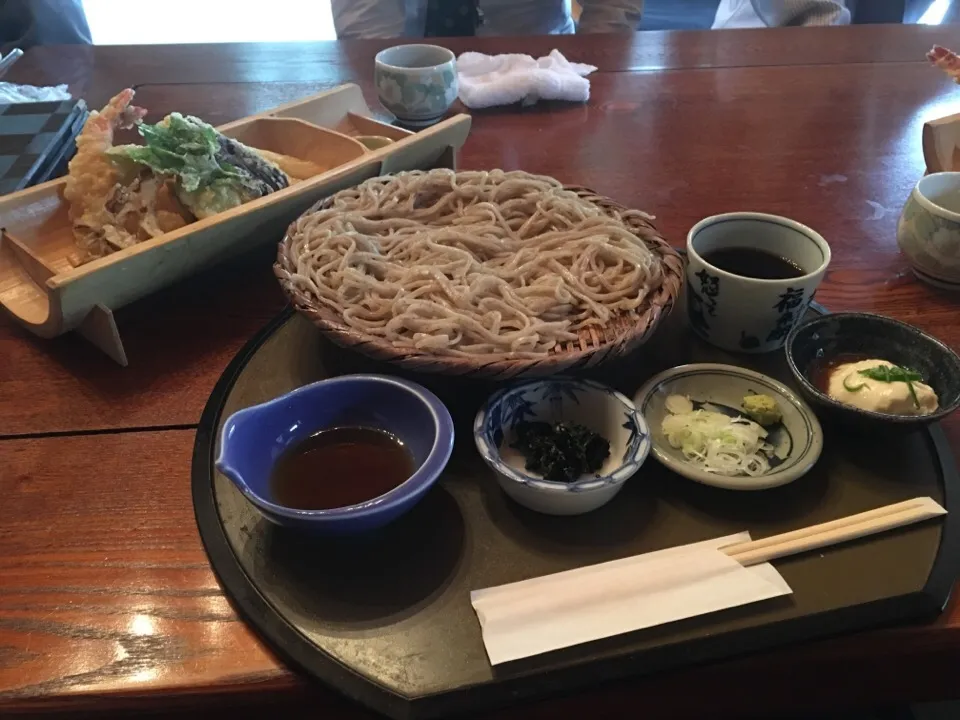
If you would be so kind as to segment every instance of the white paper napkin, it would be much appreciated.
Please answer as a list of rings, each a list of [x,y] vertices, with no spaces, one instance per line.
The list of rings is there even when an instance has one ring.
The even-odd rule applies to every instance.
[[[50,87],[39,87],[27,85],[19,85],[6,82],[0,82],[0,103],[23,103],[67,100],[72,99],[66,84]]]
[[[483,639],[490,661],[494,665],[606,637],[788,594],[793,592],[772,565],[764,564],[745,568],[717,548],[750,540],[749,532],[622,559],[472,592],[471,601],[480,621]]]
[[[457,60],[460,100],[469,108],[480,108],[517,103],[532,104],[541,99],[583,102],[589,100],[590,84],[585,76],[596,70],[595,66],[570,62],[555,48],[549,55],[535,60],[530,55],[516,54],[487,55],[475,52],[464,52]]]

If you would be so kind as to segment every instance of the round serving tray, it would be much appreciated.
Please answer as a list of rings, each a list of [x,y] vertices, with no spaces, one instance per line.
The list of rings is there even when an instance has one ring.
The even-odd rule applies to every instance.
[[[296,668],[376,710],[396,718],[433,718],[481,710],[603,682],[877,625],[934,616],[945,605],[960,557],[960,520],[954,517],[959,480],[947,442],[938,425],[879,442],[824,422],[825,448],[817,467],[795,484],[756,493],[732,492],[685,481],[650,459],[611,504],[579,517],[542,517],[507,500],[475,451],[470,428],[474,412],[495,386],[487,381],[405,373],[329,343],[309,321],[289,309],[273,321],[238,354],[215,387],[198,427],[192,467],[192,490],[198,527],[215,573],[240,614],[278,655]],[[305,536],[268,524],[213,465],[220,427],[229,414],[312,381],[344,373],[372,371],[402,373],[430,387],[452,409],[458,434],[454,456],[439,483],[411,513],[380,531],[347,540]],[[791,596],[604,640],[492,668],[486,657],[478,623],[469,601],[469,591],[746,530],[763,537],[926,494],[952,511],[943,519],[775,563],[794,591]],[[686,328],[680,307],[643,348],[604,367],[601,380],[630,394],[655,372],[686,362],[722,362],[750,366],[792,385],[782,354],[736,357],[702,344]]]

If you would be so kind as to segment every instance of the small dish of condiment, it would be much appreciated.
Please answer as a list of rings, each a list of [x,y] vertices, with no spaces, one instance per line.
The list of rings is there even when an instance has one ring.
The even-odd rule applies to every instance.
[[[652,429],[652,452],[660,462],[673,472],[700,483],[733,490],[761,490],[785,485],[803,476],[818,461],[823,445],[823,434],[815,414],[805,402],[781,383],[763,374],[737,366],[705,363],[679,366],[655,375],[636,392],[634,402]]]
[[[280,525],[338,534],[356,533],[386,525],[414,506],[438,479],[452,452],[454,436],[452,420],[446,408],[431,392],[412,382],[380,375],[349,375],[307,385],[271,401],[235,412],[224,422],[216,466],[267,519]]]
[[[945,417],[960,405],[960,357],[944,344],[915,327],[887,317],[865,313],[838,313],[820,316],[797,327],[788,338],[786,349],[788,362],[805,397],[822,408],[856,421],[874,426],[880,425],[909,427]]]
[[[651,447],[647,425],[630,400],[619,392],[593,381],[562,378],[552,378],[526,382],[495,393],[476,415],[474,426],[474,437],[478,450],[486,463],[496,474],[500,486],[508,496],[530,509],[551,515],[574,515],[589,512],[609,502],[643,463]]]

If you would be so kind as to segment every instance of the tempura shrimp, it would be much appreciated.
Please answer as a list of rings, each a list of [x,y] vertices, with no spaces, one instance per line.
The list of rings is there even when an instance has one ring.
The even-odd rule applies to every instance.
[[[118,94],[100,111],[92,111],[76,142],[78,151],[69,164],[69,172],[64,191],[64,195],[70,205],[69,215],[77,227],[97,227],[96,218],[122,178],[119,170],[109,159],[106,153],[113,145],[114,132],[118,129],[131,127],[146,114],[146,110],[131,105],[135,90],[127,88]]]
[[[930,52],[927,53],[927,57],[930,62],[944,71],[956,82],[960,85],[960,57],[950,50],[938,45],[934,45]]]

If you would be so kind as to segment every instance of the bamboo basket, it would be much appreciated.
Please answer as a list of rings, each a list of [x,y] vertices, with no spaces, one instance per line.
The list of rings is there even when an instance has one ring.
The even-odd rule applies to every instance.
[[[128,364],[112,311],[212,265],[265,243],[279,240],[286,225],[322,197],[376,176],[404,170],[454,166],[455,151],[464,143],[470,128],[470,116],[458,115],[416,134],[374,120],[358,86],[347,85],[219,127],[223,133],[253,146],[310,161],[324,168],[323,172],[277,192],[75,268],[67,259],[76,252],[62,178],[0,198],[0,304],[15,320],[34,333],[47,339],[75,329],[122,365]]]
[[[467,356],[440,355],[397,347],[385,339],[367,334],[345,325],[334,310],[320,304],[285,278],[296,269],[291,266],[285,249],[291,238],[287,234],[280,245],[275,272],[285,292],[296,309],[309,319],[325,337],[336,344],[377,360],[389,362],[410,371],[501,380],[537,377],[592,368],[628,354],[650,339],[659,325],[669,314],[678,300],[684,277],[684,260],[659,234],[653,224],[635,215],[629,215],[623,220],[661,260],[663,271],[661,285],[649,294],[645,302],[634,311],[619,315],[601,331],[593,327],[580,333],[579,341],[556,347],[541,358],[516,358],[506,354]],[[567,187],[611,215],[622,213],[627,209],[615,201],[581,187]]]

